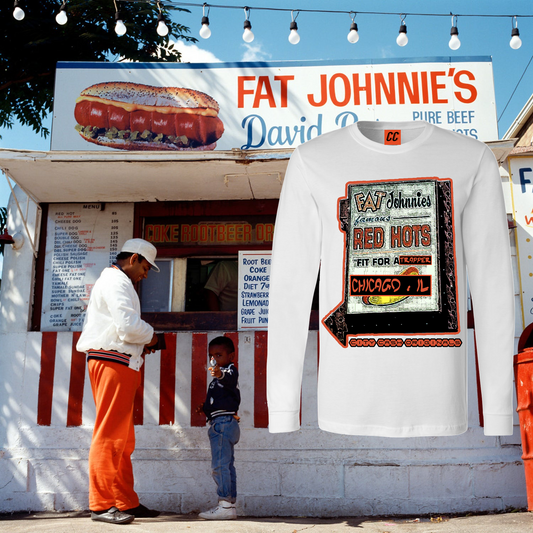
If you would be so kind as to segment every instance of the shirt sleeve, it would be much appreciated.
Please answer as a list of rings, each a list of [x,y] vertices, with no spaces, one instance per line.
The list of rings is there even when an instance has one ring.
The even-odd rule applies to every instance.
[[[463,224],[464,247],[474,314],[476,342],[480,375],[484,421],[484,434],[490,436],[511,435],[513,431],[513,362],[514,340],[514,292],[508,226],[500,176],[497,163],[491,151],[485,147],[471,193],[463,214]]]
[[[142,320],[139,312],[134,305],[134,299],[139,299],[129,280],[119,281],[119,283],[111,284],[107,289],[105,296],[110,314],[116,329],[116,333],[121,342],[144,345],[150,341],[153,336],[154,330],[148,323]]]
[[[267,397],[269,416],[269,432],[274,433],[299,430],[300,395],[305,351],[308,335],[310,312],[319,269],[322,231],[317,205],[305,180],[301,158],[297,149],[293,154],[289,163],[283,185],[275,225],[270,284],[267,371]]]
[[[223,291],[224,287],[228,284],[230,280],[230,276],[228,270],[221,261],[215,266],[204,287],[204,288],[213,292],[218,296]]]
[[[223,382],[225,386],[233,388],[237,387],[238,381],[238,371],[236,367],[232,364],[225,368],[221,368],[222,375],[219,379],[219,381]]]

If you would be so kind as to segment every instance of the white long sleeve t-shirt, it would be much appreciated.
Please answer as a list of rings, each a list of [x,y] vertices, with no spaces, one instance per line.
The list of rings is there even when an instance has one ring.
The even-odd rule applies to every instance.
[[[319,334],[318,427],[333,433],[398,437],[455,435],[466,431],[468,423],[467,390],[467,270],[475,315],[476,335],[486,436],[512,434],[512,359],[514,343],[514,304],[509,237],[500,176],[495,158],[484,143],[424,122],[389,123],[381,122],[362,122],[321,136],[298,147],[291,158],[282,189],[274,234],[269,311],[267,386],[270,432],[286,432],[298,430],[302,374],[312,298],[319,270]]]
[[[142,353],[144,346],[152,339],[154,331],[152,326],[141,319],[141,308],[139,298],[130,278],[117,267],[110,267],[104,269],[92,289],[82,332],[77,344],[77,351],[86,352],[90,350],[108,350],[131,355],[129,362],[129,367],[138,371],[143,364]]]

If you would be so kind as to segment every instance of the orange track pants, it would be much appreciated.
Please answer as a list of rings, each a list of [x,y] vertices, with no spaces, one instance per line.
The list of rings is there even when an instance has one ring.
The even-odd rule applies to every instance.
[[[139,504],[139,499],[134,489],[134,480],[131,459],[131,455],[135,447],[135,436],[133,420],[133,411],[135,394],[141,382],[141,376],[139,372],[117,363],[98,360],[89,360],[88,367],[92,390],[96,406],[96,417],[89,457],[89,506],[92,511],[106,510],[114,506],[121,510],[136,508]]]

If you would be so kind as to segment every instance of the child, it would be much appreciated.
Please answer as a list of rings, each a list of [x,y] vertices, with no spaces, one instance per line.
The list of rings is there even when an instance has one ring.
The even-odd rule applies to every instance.
[[[233,363],[235,349],[232,341],[227,337],[220,336],[212,340],[209,345],[209,353],[211,365],[209,369],[211,374],[215,378],[210,383],[204,404],[197,407],[196,413],[204,412],[210,425],[208,432],[211,447],[212,461],[212,475],[217,485],[218,505],[212,509],[199,514],[200,518],[215,520],[236,519],[237,515],[235,506],[236,496],[236,474],[234,464],[234,446],[240,439],[239,417],[236,415],[240,404],[240,392],[238,386],[238,372]]]

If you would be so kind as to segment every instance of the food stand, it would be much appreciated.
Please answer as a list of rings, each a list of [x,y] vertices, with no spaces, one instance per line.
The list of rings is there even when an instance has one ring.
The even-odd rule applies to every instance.
[[[319,431],[316,420],[316,379],[319,362],[317,312],[312,310],[302,392],[302,430],[288,435],[269,435],[265,376],[268,332],[262,327],[239,327],[247,299],[242,297],[236,311],[209,311],[200,294],[213,263],[253,253],[266,260],[270,251],[277,204],[289,158],[295,146],[319,134],[365,119],[426,120],[490,142],[497,138],[491,64],[488,58],[417,60],[401,62],[176,65],[150,66],[139,64],[59,64],[51,152],[0,150],[0,167],[16,186],[9,205],[8,233],[24,233],[26,244],[18,249],[6,247],[0,303],[0,353],[1,396],[0,511],[87,509],[87,459],[95,413],[84,356],[75,349],[92,283],[127,238],[142,237],[156,244],[161,274],[152,273],[140,290],[144,318],[166,334],[166,349],[147,356],[135,405],[137,445],[134,457],[136,488],[146,506],[182,513],[199,510],[213,494],[204,417],[195,413],[195,406],[203,401],[208,380],[207,343],[221,333],[234,339],[240,376],[242,438],[236,450],[240,513],[250,515],[365,515],[498,510],[522,506],[525,499],[518,436],[485,439],[479,414],[475,362],[474,329],[470,329],[469,432],[454,438],[397,439],[344,437]],[[74,111],[79,94],[93,83],[116,81],[165,87],[177,85],[177,80],[217,99],[225,129],[214,150],[134,150],[109,147],[86,139],[75,128]],[[502,162],[510,147],[497,141],[487,143]]]

